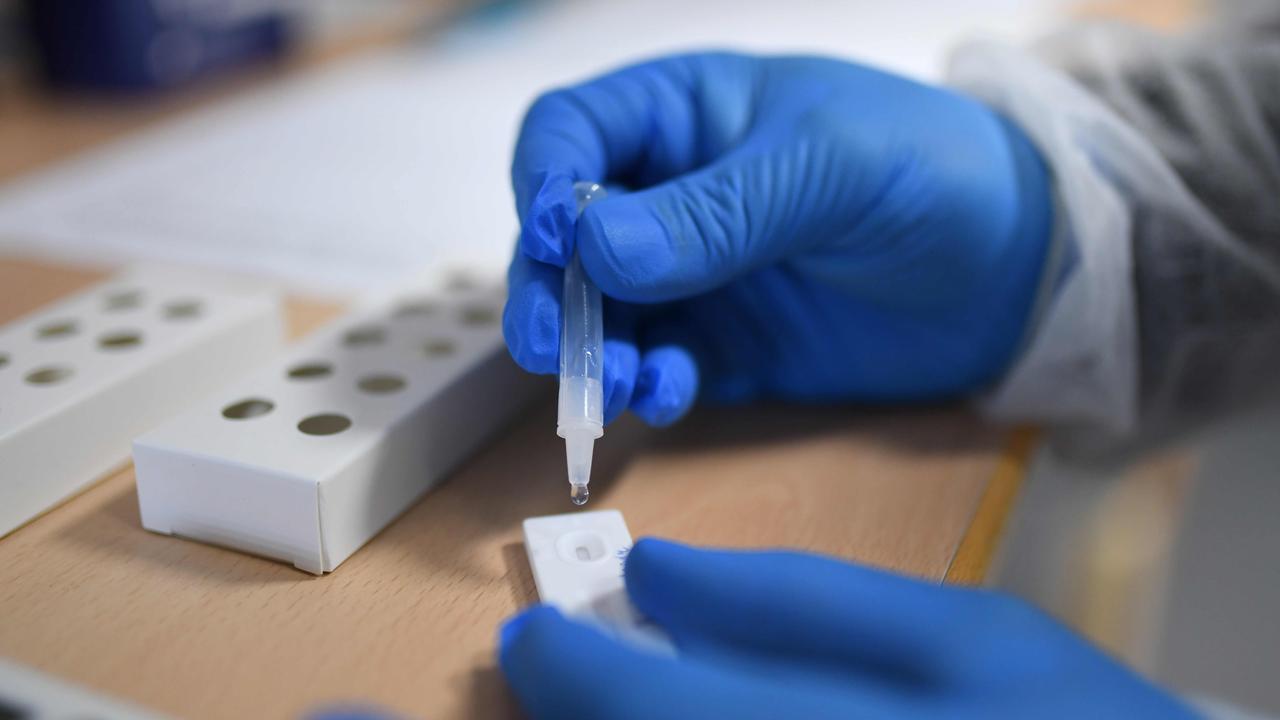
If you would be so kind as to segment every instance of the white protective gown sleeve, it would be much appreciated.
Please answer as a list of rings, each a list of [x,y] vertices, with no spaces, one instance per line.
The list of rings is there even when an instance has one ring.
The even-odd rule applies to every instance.
[[[1085,443],[1166,434],[1260,396],[1280,378],[1280,3],[1267,2],[1245,20],[1174,38],[1119,25],[1082,26],[1049,40],[1033,54],[994,44],[971,44],[953,54],[949,76],[952,85],[984,101],[1020,125],[1041,150],[1054,177],[1056,227],[1042,291],[1019,360],[982,404],[996,418],[1042,421],[1087,439]]]

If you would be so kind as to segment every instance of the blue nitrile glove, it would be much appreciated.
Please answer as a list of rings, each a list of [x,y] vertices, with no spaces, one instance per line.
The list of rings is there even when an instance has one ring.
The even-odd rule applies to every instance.
[[[765,396],[810,401],[931,399],[965,393],[995,381],[1008,366],[1020,344],[1043,264],[1053,214],[1046,167],[1021,130],[973,99],[854,64],[830,59],[701,54],[655,60],[544,95],[530,108],[521,131],[511,172],[522,231],[510,272],[504,330],[513,358],[531,373],[554,373],[558,370],[561,270],[576,244],[588,273],[607,297],[604,376],[607,419],[629,407],[649,423],[663,425],[685,413],[699,390],[712,401],[733,402]],[[571,186],[580,179],[628,188],[590,206],[578,223]]]
[[[974,718],[1194,718],[1191,709],[1026,604],[992,592],[940,586],[803,553],[703,551],[655,540],[641,540],[625,564],[627,591],[639,610],[668,631],[680,649],[677,657],[648,654],[540,605],[514,618],[502,629],[500,664],[519,701],[533,718],[659,719],[712,718]]]

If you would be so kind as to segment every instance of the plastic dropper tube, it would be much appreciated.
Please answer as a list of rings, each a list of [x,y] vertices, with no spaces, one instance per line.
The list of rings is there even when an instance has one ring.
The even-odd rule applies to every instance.
[[[588,486],[595,440],[603,436],[603,395],[602,376],[603,354],[603,323],[600,291],[584,272],[577,248],[565,269],[563,290],[557,434],[565,440],[570,497],[575,505],[584,505],[589,499]],[[606,196],[604,188],[593,182],[577,182],[573,187],[579,216],[589,204]]]

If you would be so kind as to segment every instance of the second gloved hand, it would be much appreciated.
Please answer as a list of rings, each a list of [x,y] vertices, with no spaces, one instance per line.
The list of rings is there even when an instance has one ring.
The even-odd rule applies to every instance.
[[[1192,718],[1189,708],[1029,606],[999,594],[940,586],[805,554],[701,551],[660,541],[642,540],[633,548],[626,565],[627,592],[638,609],[671,634],[681,653],[676,658],[649,654],[568,619],[549,607],[536,607],[510,621],[502,630],[501,666],[518,699],[533,718],[620,720],[626,719],[731,718],[746,720],[773,718]]]
[[[651,424],[668,424],[686,411],[699,392],[713,400],[734,402],[766,396],[802,400],[914,400],[963,394],[993,382],[1009,366],[1021,339],[1040,277],[1052,218],[1048,176],[1041,158],[1019,129],[973,99],[854,64],[819,58],[703,54],[666,58],[628,68],[540,98],[527,113],[511,169],[522,233],[511,268],[504,331],[514,359],[531,372],[556,372],[562,267],[577,246],[587,271],[606,296],[605,402],[609,419],[629,407]],[[572,183],[592,179],[620,188],[576,220]]]

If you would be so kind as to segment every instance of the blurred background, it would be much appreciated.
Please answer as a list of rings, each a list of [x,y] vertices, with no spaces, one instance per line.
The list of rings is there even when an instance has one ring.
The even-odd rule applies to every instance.
[[[948,49],[971,37],[995,37],[1022,44],[1065,24],[1084,21],[1131,22],[1172,34],[1236,9],[1239,3],[1186,0],[922,0],[892,3],[855,0],[734,1],[480,0],[0,0],[0,249],[93,264],[156,258],[256,275],[300,292],[349,298],[404,281],[425,268],[458,265],[501,274],[517,227],[505,173],[521,112],[538,92],[643,56],[706,46],[762,52],[822,53],[871,62],[923,80],[941,79]],[[1280,626],[1271,615],[1280,604],[1280,477],[1280,413],[1243,417],[1138,460],[1080,468],[1039,452],[1020,493],[989,582],[1032,600],[1157,679],[1186,692],[1210,694],[1280,715]]]
[[[392,281],[410,268],[441,261],[503,269],[516,227],[507,180],[510,152],[523,110],[539,92],[647,56],[693,48],[735,48],[764,52],[810,52],[860,58],[921,78],[939,78],[948,48],[964,36],[983,35],[1023,41],[1051,27],[1073,10],[1066,0],[982,0],[959,5],[941,0],[902,3],[820,0],[787,3],[783,13],[772,0],[607,2],[601,0],[302,2],[259,0],[34,0],[7,5],[15,77],[1,100],[0,178],[13,180],[0,198],[0,235],[48,254],[188,261],[270,275],[302,287],[353,292]]]

